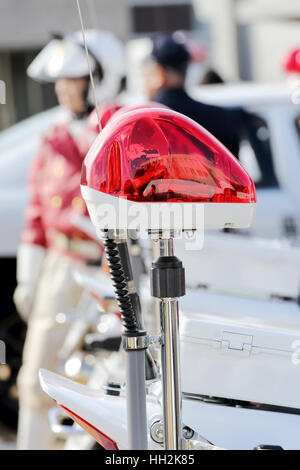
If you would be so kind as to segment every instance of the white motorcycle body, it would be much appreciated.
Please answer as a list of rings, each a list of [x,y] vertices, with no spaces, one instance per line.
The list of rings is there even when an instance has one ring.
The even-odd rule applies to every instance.
[[[68,413],[78,417],[94,431],[109,438],[113,449],[124,450],[128,449],[128,438],[126,418],[126,400],[124,396],[116,396],[104,395],[103,391],[98,391],[71,381],[48,371],[40,370],[40,380],[43,390],[49,395]],[[152,418],[160,414],[160,407],[155,399],[148,399],[148,409],[149,425]],[[149,448],[156,449],[161,449],[161,447],[155,444],[149,438]]]
[[[300,449],[300,440],[298,431],[300,423],[300,416],[291,414],[256,410],[212,404],[183,398],[183,420],[185,424],[214,444],[227,449],[251,449],[261,444],[269,444],[281,446],[285,449]],[[40,378],[43,390],[67,410],[73,412],[92,428],[110,439],[114,445],[113,449],[128,450],[126,414],[126,402],[124,397],[109,396],[61,377],[47,371],[40,371]],[[162,417],[160,404],[154,399],[147,397],[148,431],[152,422]],[[158,450],[163,448],[151,439],[149,431],[148,445],[149,449]]]
[[[300,440],[298,431],[300,424],[300,409],[298,368],[292,361],[292,343],[300,332],[300,317],[298,304],[290,302],[233,297],[199,290],[187,293],[186,299],[190,299],[191,304],[183,302],[180,318],[181,327],[183,412],[183,423],[215,445],[228,449],[251,449],[260,444],[279,445],[285,449],[300,449]],[[115,442],[118,449],[127,449],[126,403],[124,396],[110,396],[75,383],[43,370],[41,374],[41,383],[44,390],[58,403],[78,416]],[[160,396],[156,394],[156,400],[151,393],[148,398],[148,422],[149,428],[155,417],[161,417]],[[204,401],[204,396],[211,396],[236,401],[236,406],[216,401]],[[245,403],[251,401],[272,406],[268,411],[257,408],[247,408]],[[149,436],[149,449],[160,448]],[[196,303],[203,313],[192,313]],[[269,343],[258,345],[260,339],[267,339]],[[290,350],[283,351],[284,344],[290,345]],[[251,348],[249,341],[252,336]]]
[[[188,285],[193,286],[180,301],[180,317],[183,412],[183,423],[214,445],[228,449],[251,449],[262,444],[277,445],[287,449],[300,449],[300,439],[298,431],[300,424],[300,385],[299,366],[300,308],[295,300],[298,296],[299,276],[296,266],[299,262],[299,249],[277,242],[273,243],[226,234],[218,234],[213,236],[207,235],[203,250],[179,253],[186,267]],[[44,370],[41,374],[41,387],[59,404],[74,413],[113,441],[119,449],[128,449],[125,396],[110,396],[77,384]],[[151,393],[151,386],[147,404],[149,432],[153,420],[162,416],[160,392]],[[279,285],[272,274],[273,270],[285,273]],[[151,439],[149,433],[149,449],[158,449],[162,447]],[[195,288],[199,284],[211,286],[210,290]],[[222,284],[218,273],[222,274],[224,288],[221,293]],[[267,279],[264,292],[262,288],[263,278]],[[231,252],[237,254],[235,259],[230,258]],[[188,275],[191,268],[194,275]],[[204,397],[216,397],[209,400]],[[234,290],[234,295],[227,292]]]

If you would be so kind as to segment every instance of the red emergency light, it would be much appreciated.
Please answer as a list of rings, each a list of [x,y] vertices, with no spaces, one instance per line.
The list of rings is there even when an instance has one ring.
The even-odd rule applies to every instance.
[[[118,212],[118,199],[126,199],[130,211],[138,210],[140,204],[149,211],[153,204],[162,203],[190,205],[193,210],[201,206],[204,211],[204,223],[206,228],[237,227],[248,227],[251,223],[254,215],[256,202],[255,188],[252,180],[235,157],[214,137],[202,127],[187,117],[168,109],[158,108],[144,108],[121,114],[110,121],[97,138],[86,157],[83,165],[81,182],[82,194],[87,204],[93,223],[98,226],[96,213],[102,204],[111,204]],[[194,223],[189,227],[182,220],[181,229],[200,228]],[[156,228],[168,228],[163,225]]]
[[[294,49],[288,56],[285,63],[285,71],[291,73],[300,73],[300,48],[296,49]]]

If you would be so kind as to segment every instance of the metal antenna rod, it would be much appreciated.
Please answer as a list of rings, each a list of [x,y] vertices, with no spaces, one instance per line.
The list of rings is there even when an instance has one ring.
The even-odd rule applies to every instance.
[[[93,75],[91,67],[90,58],[88,49],[87,44],[85,31],[80,5],[80,1],[76,0],[77,2],[77,7],[80,21],[83,40],[87,61],[89,72],[90,79],[93,93],[93,97],[94,99],[96,112],[97,116],[98,124],[100,132],[101,132],[102,128],[101,123],[98,106],[95,87],[94,82]]]

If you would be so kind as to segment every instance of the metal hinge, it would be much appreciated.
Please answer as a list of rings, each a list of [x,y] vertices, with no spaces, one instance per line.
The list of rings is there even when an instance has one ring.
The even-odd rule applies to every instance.
[[[221,346],[224,351],[241,354],[249,355],[252,350],[253,336],[229,332],[223,332]]]

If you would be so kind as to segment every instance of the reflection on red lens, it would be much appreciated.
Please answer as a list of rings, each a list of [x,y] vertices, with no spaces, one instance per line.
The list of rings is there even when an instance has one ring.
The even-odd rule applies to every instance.
[[[235,157],[218,141],[203,128],[183,115],[167,109],[140,109],[126,113],[112,120],[98,137],[94,143],[84,162],[81,184],[110,195],[138,202],[174,202],[251,203],[256,202],[255,188],[251,179]]]

